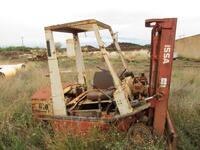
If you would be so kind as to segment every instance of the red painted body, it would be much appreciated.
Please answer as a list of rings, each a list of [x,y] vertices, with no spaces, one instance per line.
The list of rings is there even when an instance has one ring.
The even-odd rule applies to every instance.
[[[92,131],[93,128],[98,128],[102,130],[107,130],[109,127],[109,123],[108,123],[101,121],[88,121],[90,120],[79,121],[72,119],[71,120],[69,119],[60,120],[62,119],[56,119],[51,122],[53,126],[53,128],[54,130],[59,132],[62,131],[62,132],[74,135],[79,135],[83,134],[83,135],[88,133],[88,132]]]
[[[72,116],[61,117],[51,116],[50,117],[46,116],[41,119],[44,120],[50,121],[51,124],[54,130],[54,131],[59,132],[66,133],[64,134],[81,135],[85,135],[91,131],[93,130],[91,129],[97,128],[103,131],[107,131],[110,127],[114,127],[114,125],[116,129],[120,131],[128,131],[129,128],[132,123],[135,122],[136,119],[133,117],[127,117],[123,119],[117,120],[115,120],[111,117],[113,116],[103,116],[100,118],[90,117]]]

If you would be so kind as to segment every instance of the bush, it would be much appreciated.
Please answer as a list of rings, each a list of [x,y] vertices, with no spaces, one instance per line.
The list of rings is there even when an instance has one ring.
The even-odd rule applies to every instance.
[[[10,46],[8,47],[0,48],[0,51],[30,51],[32,48],[24,46]]]

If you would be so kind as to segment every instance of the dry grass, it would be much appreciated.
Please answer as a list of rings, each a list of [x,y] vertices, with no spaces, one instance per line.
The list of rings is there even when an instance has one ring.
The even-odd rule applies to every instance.
[[[13,77],[2,80],[1,78],[0,83],[0,92],[1,90],[0,99],[0,104],[1,102],[0,109],[0,129],[1,131],[0,138],[1,136],[0,145],[6,145],[11,148],[9,149],[20,147],[24,145],[25,144],[21,141],[26,141],[28,137],[32,135],[31,131],[36,129],[32,128],[32,126],[34,126],[31,115],[31,96],[39,86],[46,85],[48,81],[44,75],[44,69],[41,68],[41,65],[37,64],[28,64],[28,67],[24,70],[23,71],[18,73],[16,77]],[[29,135],[26,133],[30,132],[31,134]]]
[[[143,147],[138,147],[134,145],[130,145],[125,137],[124,133],[120,133],[113,130],[103,134],[95,130],[88,139],[74,138],[70,136],[66,137],[62,135],[53,135],[48,126],[37,122],[32,119],[31,110],[31,96],[38,88],[49,84],[49,79],[44,76],[48,73],[47,68],[47,63],[40,63],[29,63],[25,71],[18,73],[16,77],[11,78],[4,80],[0,80],[0,104],[0,149],[74,149],[111,149],[115,150],[120,149],[164,149],[162,142],[163,141],[158,139],[154,145],[143,145]],[[183,61],[175,61],[172,82],[170,105],[170,110],[179,136],[178,149],[199,149],[200,147],[199,142],[200,138],[200,103],[199,99],[200,95],[199,89],[200,81],[200,68],[196,67],[180,67],[189,64],[194,65],[193,62]],[[62,69],[65,67],[73,71],[67,75],[65,72],[62,76],[64,81],[76,80],[74,69],[71,65],[75,64],[69,58],[68,61],[60,60],[60,66]],[[135,72],[146,72],[148,68],[147,62],[140,62],[132,61],[128,63],[130,67]],[[93,59],[89,57],[86,60],[86,68],[93,70],[86,73],[91,78],[95,70],[98,70],[93,66],[102,64],[101,59]],[[118,60],[113,60],[114,65],[117,69],[119,71],[122,66]],[[200,64],[196,62],[195,66]],[[92,81],[88,81],[89,84]]]
[[[181,149],[199,149],[200,147],[200,142],[199,144],[200,136],[200,91],[199,93],[200,78],[199,74],[200,72],[200,68],[177,68],[177,69],[173,74],[172,86],[170,102],[170,111],[173,117],[175,123],[179,138],[178,143],[178,148]]]

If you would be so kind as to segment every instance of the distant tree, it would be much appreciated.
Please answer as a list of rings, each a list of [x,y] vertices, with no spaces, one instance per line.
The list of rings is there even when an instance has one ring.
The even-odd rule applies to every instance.
[[[60,50],[62,46],[63,45],[59,42],[56,42],[55,44],[55,48],[58,50]]]

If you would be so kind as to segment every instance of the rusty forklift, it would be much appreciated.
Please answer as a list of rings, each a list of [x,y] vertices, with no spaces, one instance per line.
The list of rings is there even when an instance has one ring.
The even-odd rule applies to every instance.
[[[91,128],[97,127],[102,130],[107,130],[112,124],[122,131],[127,131],[134,127],[134,125],[143,122],[143,124],[152,128],[152,133],[161,136],[166,135],[168,144],[170,149],[175,149],[176,145],[176,133],[168,111],[168,103],[170,88],[174,46],[177,18],[167,18],[163,19],[149,19],[145,21],[145,27],[152,27],[151,38],[150,63],[150,67],[149,78],[143,73],[136,75],[130,70],[118,44],[116,35],[110,26],[94,19],[56,25],[45,27],[46,42],[47,48],[48,62],[50,75],[51,87],[44,88],[37,91],[32,97],[32,111],[35,118],[50,122],[54,130],[79,135],[87,133],[91,130]],[[78,81],[74,83],[62,83],[60,75],[53,36],[53,32],[57,32],[72,33],[74,41],[77,75]],[[99,68],[101,69],[94,73],[92,88],[89,88],[86,83],[87,79],[78,33],[88,32],[92,30],[95,34],[100,51],[107,66],[107,70]],[[110,60],[103,41],[100,35],[100,30],[108,30],[111,35],[114,44],[122,62],[124,68],[120,74],[116,72]]]

